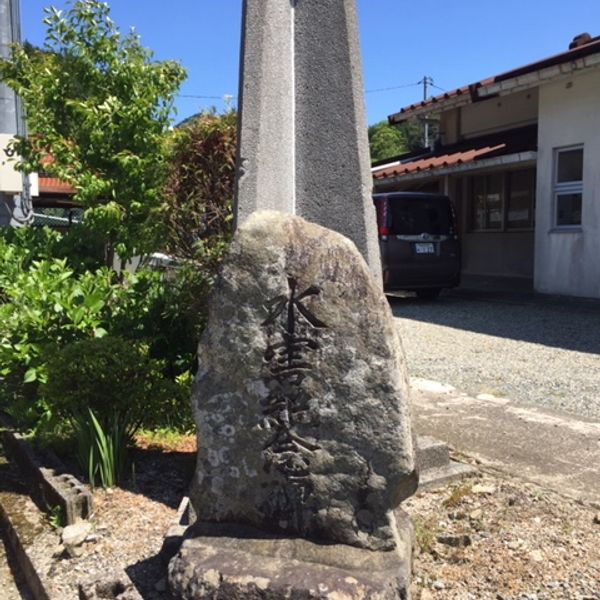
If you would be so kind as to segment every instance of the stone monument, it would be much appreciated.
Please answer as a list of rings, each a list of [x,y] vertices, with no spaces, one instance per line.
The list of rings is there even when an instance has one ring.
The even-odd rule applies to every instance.
[[[372,183],[365,111],[355,0],[244,0],[239,114],[238,177],[236,195],[236,220],[239,225],[256,209],[273,209],[291,213],[339,232],[353,241],[367,262],[376,281],[382,282],[375,213],[371,196]]]
[[[415,491],[417,483],[404,357],[389,304],[354,244],[342,235],[289,214],[272,211],[256,211],[239,227],[210,300],[209,321],[199,347],[199,371],[192,402],[198,429],[199,453],[190,499],[198,520],[194,538],[186,541],[170,566],[170,582],[176,597],[188,599],[213,598],[368,598],[389,600],[409,597],[411,533],[409,520],[396,507]]]
[[[417,488],[415,456],[404,356],[391,311],[383,293],[373,205],[354,0],[244,0],[244,10],[235,235],[209,303],[209,321],[199,346],[199,369],[191,405],[198,425],[198,461],[190,498],[197,520],[169,568],[170,588],[177,599],[261,599],[396,600],[409,598],[412,534],[410,521],[397,506]]]

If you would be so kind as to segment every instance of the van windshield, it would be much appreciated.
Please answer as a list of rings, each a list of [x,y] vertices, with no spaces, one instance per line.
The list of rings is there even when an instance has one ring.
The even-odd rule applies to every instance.
[[[453,233],[452,214],[448,198],[422,197],[389,197],[389,207],[391,219],[391,226],[390,233],[396,235],[418,235],[425,233],[432,235],[448,235]]]

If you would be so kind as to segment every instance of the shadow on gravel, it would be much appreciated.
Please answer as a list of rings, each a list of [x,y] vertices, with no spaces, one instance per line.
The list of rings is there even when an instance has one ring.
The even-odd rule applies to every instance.
[[[592,354],[600,354],[600,301],[575,299],[529,294],[483,292],[461,289],[443,293],[437,300],[425,301],[408,294],[389,295],[388,297],[394,316],[488,335]]]
[[[130,454],[131,466],[131,472],[121,487],[131,492],[144,495],[152,500],[166,505],[177,510],[183,496],[187,495],[194,472],[196,457],[195,452],[166,452],[155,449],[141,449],[137,448]]]
[[[22,600],[33,600],[32,596],[25,579],[10,548],[4,515],[0,520],[0,561],[6,560],[9,572],[0,570],[0,589],[3,593],[6,587],[6,597],[10,598],[9,592],[11,584]],[[28,494],[28,488],[22,481],[14,467],[4,457],[2,446],[0,444],[0,505],[5,506],[16,501],[21,497]],[[2,581],[3,577],[10,577],[11,581]]]
[[[8,572],[6,576],[10,576],[13,580],[6,582],[2,581],[2,575],[0,572],[0,590],[6,589],[7,596],[2,596],[10,599],[10,585],[14,586],[15,591],[21,600],[35,600],[27,584],[26,580],[19,567],[16,560],[9,549],[8,542],[5,533],[0,526],[0,545],[4,544],[4,549],[0,547],[0,561],[4,557],[8,567]]]
[[[138,592],[144,600],[172,600],[172,595],[169,593],[166,579],[168,570],[168,560],[158,554],[138,562],[125,568],[125,570]]]

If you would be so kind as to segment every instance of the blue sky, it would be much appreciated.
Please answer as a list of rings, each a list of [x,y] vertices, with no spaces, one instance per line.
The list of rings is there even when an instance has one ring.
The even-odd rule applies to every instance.
[[[445,91],[566,50],[570,41],[576,34],[586,31],[593,36],[600,35],[600,0],[367,0],[357,0],[368,120],[370,125],[422,97],[422,87],[414,85],[426,75],[431,76],[437,86]],[[142,43],[153,50],[157,59],[178,59],[188,71],[188,79],[181,88],[181,96],[212,96],[216,98],[177,97],[178,121],[212,104],[222,110],[224,95],[237,96],[241,9],[240,0],[111,0],[112,18],[123,31],[134,26],[142,38]],[[50,4],[64,9],[65,0],[21,0],[23,38],[39,45],[43,42],[42,8]],[[392,87],[400,88],[386,91],[371,91]]]

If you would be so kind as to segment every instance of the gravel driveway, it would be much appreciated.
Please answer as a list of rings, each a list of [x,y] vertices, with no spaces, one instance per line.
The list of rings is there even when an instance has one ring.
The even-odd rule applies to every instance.
[[[410,375],[450,384],[472,395],[487,393],[600,420],[600,303],[527,295],[497,295],[452,292],[441,296],[438,301],[424,302],[412,297],[389,297],[393,312],[397,319],[407,358]]]

